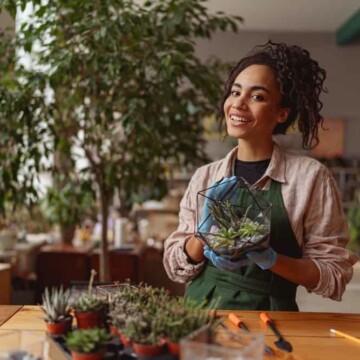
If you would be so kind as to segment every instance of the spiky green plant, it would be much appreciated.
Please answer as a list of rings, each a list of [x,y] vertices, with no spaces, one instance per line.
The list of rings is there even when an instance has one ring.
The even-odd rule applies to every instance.
[[[52,289],[46,288],[42,296],[42,303],[41,307],[46,315],[45,319],[47,322],[56,323],[63,321],[70,316],[70,309],[69,305],[70,291],[69,289],[65,290],[61,287],[59,288],[53,287]]]

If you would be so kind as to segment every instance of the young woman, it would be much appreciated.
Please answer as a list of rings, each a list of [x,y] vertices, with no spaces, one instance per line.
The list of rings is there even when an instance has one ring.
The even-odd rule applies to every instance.
[[[320,163],[312,158],[288,153],[273,142],[272,134],[282,134],[297,120],[305,150],[318,144],[318,128],[322,123],[320,93],[324,91],[323,84],[327,73],[312,59],[307,51],[297,46],[269,42],[257,48],[234,67],[226,84],[221,106],[221,115],[225,121],[228,135],[238,139],[238,146],[223,159],[199,168],[193,176],[181,203],[179,228],[165,241],[164,265],[169,277],[176,282],[188,283],[186,296],[199,300],[205,299],[210,302],[219,298],[218,307],[222,309],[243,309],[297,311],[296,290],[298,285],[302,285],[310,291],[335,300],[340,300],[347,284],[352,276],[352,266],[357,260],[357,256],[345,248],[349,238],[348,230],[339,193],[334,180],[329,171]],[[272,203],[270,245],[269,249],[249,252],[244,260],[230,261],[218,256],[201,242],[194,232],[196,228],[195,218],[197,193],[222,180],[224,185],[231,176],[242,177],[256,189],[260,190],[268,201]],[[241,206],[248,206],[253,200],[244,194]],[[203,207],[203,216],[206,211],[206,203]]]

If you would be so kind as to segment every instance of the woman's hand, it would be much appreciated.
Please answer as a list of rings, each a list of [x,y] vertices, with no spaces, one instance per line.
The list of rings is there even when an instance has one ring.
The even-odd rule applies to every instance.
[[[247,265],[253,263],[257,264],[260,268],[264,270],[269,269],[275,265],[277,258],[277,254],[271,247],[265,250],[255,251],[251,251],[247,253],[244,257],[238,260],[234,261],[227,260],[225,257],[217,255],[214,251],[209,248],[210,247],[204,246],[204,256],[210,260],[214,265],[221,270],[226,271],[232,271]]]

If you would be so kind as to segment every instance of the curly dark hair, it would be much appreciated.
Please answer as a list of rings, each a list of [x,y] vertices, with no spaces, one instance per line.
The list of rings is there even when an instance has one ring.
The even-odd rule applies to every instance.
[[[318,126],[323,124],[323,118],[320,112],[323,106],[319,98],[322,91],[327,92],[323,85],[326,78],[326,71],[319,66],[318,62],[312,59],[308,51],[298,46],[290,46],[284,43],[275,43],[269,40],[266,44],[257,46],[244,58],[239,61],[232,69],[225,85],[224,92],[219,105],[220,119],[220,125],[222,125],[225,116],[224,111],[224,104],[230,93],[231,87],[239,73],[251,65],[266,65],[272,69],[279,84],[282,98],[280,106],[290,108],[290,113],[287,119],[284,123],[279,123],[274,129],[273,134],[284,134],[289,127],[298,119],[298,124],[299,130],[302,134],[302,148],[307,149],[313,148],[319,143],[318,132]]]

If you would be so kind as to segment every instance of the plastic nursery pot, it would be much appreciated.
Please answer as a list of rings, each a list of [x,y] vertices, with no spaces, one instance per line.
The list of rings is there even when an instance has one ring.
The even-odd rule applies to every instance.
[[[77,321],[77,328],[80,329],[86,329],[93,328],[102,327],[103,317],[103,312],[104,311],[101,310],[94,312],[75,312],[75,316]]]
[[[179,355],[180,353],[180,345],[179,343],[175,343],[168,340],[167,345],[169,352],[174,355]]]
[[[133,349],[137,355],[148,356],[156,356],[162,353],[163,347],[163,345],[146,345],[132,342]]]
[[[52,335],[63,335],[70,331],[72,326],[72,317],[73,316],[69,317],[63,321],[58,323],[54,323],[45,321],[46,328],[48,333]]]
[[[103,359],[105,354],[105,350],[102,350],[96,353],[80,353],[73,351],[71,351],[71,356],[72,360],[101,360]]]

